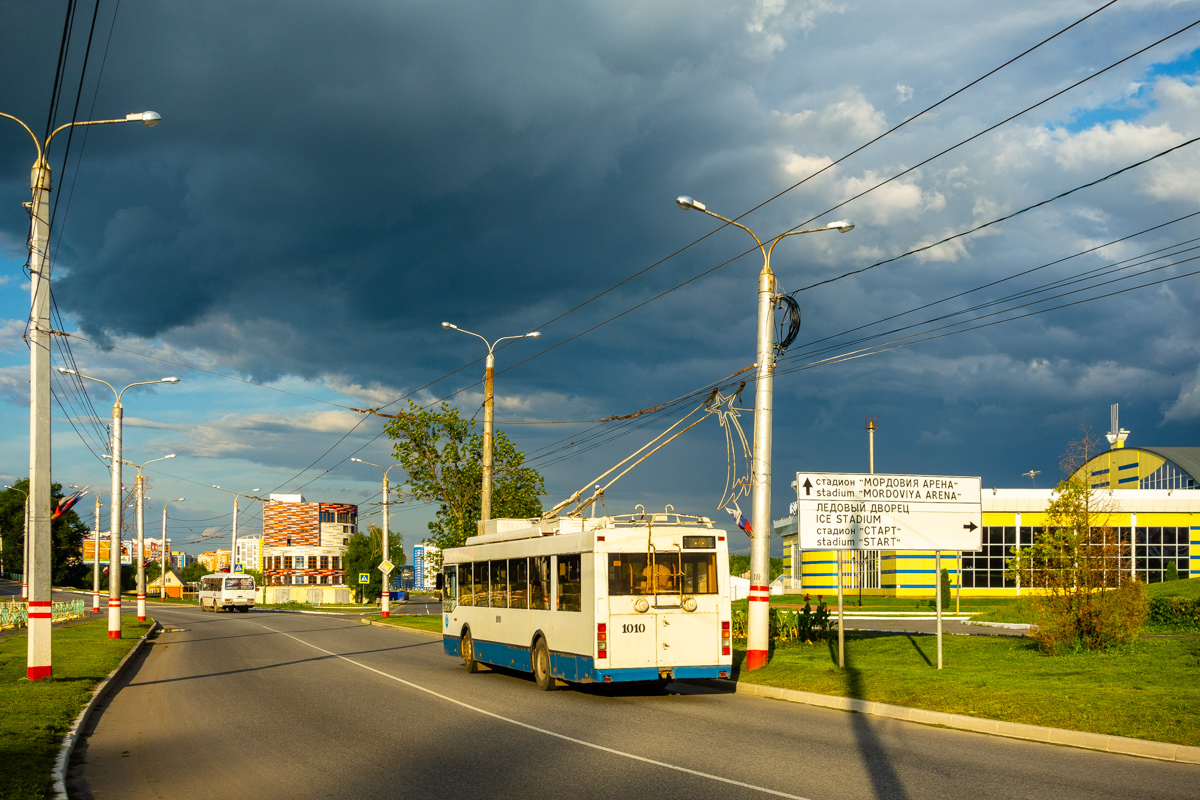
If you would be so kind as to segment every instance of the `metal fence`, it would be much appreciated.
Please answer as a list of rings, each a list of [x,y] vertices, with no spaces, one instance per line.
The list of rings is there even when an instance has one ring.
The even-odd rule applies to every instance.
[[[5,603],[0,603],[0,630],[27,627],[28,623],[28,606],[25,600]],[[80,599],[63,602],[53,602],[51,621],[56,622],[85,617],[85,601]]]

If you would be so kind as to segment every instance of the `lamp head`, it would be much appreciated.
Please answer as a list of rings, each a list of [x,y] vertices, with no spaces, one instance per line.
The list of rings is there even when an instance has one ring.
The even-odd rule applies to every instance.
[[[686,195],[682,195],[676,198],[677,205],[684,210],[697,210],[702,212],[706,210],[706,206],[702,203]]]
[[[60,373],[70,375],[77,375],[76,371],[62,367],[58,367],[57,369]]]
[[[100,457],[103,459],[110,460],[111,462],[112,458],[113,457],[109,454],[102,454]]]
[[[212,485],[212,488],[216,489],[220,489],[223,488],[218,485]]]
[[[177,377],[164,377],[159,381],[165,383],[178,384],[181,380]]]
[[[180,498],[176,498],[173,500],[167,502],[181,502],[185,500],[185,498],[181,497]]]
[[[141,121],[147,127],[153,127],[163,120],[161,115],[153,111],[144,111],[131,113],[126,115],[126,121]]]
[[[353,463],[354,462],[362,463],[361,459],[357,458],[358,457],[353,457],[350,459]]]
[[[176,458],[176,454],[169,454],[163,458],[167,459],[172,459]]]
[[[441,322],[441,326],[446,329],[457,329],[457,326],[449,322]]]
[[[525,335],[526,338],[537,338],[541,336],[540,331],[533,331],[526,334]]]
[[[845,233],[849,232],[855,228],[855,225],[849,220],[841,220],[829,223],[826,227],[828,229],[837,229],[840,233]]]

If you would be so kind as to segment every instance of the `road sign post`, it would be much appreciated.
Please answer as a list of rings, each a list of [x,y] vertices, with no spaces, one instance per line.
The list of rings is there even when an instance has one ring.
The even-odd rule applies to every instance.
[[[837,551],[837,583],[839,614],[839,665],[844,667],[843,606],[843,550],[902,550],[935,551],[935,594],[937,609],[938,670],[942,668],[941,550],[978,551],[981,547],[981,482],[979,477],[828,473],[798,473],[795,485],[797,496],[796,512],[800,549]]]

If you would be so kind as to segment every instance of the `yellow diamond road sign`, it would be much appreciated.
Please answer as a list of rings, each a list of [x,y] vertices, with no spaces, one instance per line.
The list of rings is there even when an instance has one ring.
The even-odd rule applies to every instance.
[[[378,568],[382,573],[387,574],[391,572],[394,568],[394,565],[390,562],[384,559],[378,567]]]

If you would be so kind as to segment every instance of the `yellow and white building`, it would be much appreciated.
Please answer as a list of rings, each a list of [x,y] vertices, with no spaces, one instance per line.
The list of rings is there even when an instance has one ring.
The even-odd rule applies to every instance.
[[[1200,577],[1200,448],[1123,447],[1123,437],[1109,450],[1088,460],[1076,474],[1112,500],[1113,511],[1107,523],[1119,536],[1126,554],[1132,537],[1133,562],[1126,555],[1123,560],[1142,581],[1161,582],[1170,561],[1175,561],[1180,578]],[[982,493],[982,550],[972,553],[942,552],[942,567],[949,571],[952,584],[965,597],[1017,596],[1021,591],[1014,581],[1003,576],[1006,557],[1029,545],[1041,531],[1053,489],[984,489]],[[935,553],[919,551],[853,551],[843,557],[842,590],[862,590],[866,595],[900,597],[933,597],[936,588]],[[775,521],[775,529],[783,541],[784,572],[791,591],[836,594],[838,569],[836,551],[800,550],[796,516]]]

